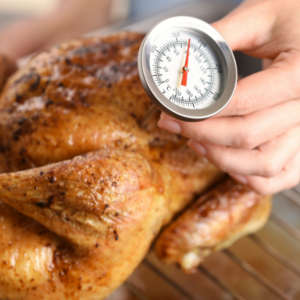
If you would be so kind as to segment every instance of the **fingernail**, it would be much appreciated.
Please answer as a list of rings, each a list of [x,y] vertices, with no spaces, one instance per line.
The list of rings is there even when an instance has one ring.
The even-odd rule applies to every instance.
[[[173,133],[178,134],[181,132],[181,129],[180,125],[176,122],[172,120],[167,119],[160,119],[158,123],[158,127],[159,127]]]
[[[239,182],[243,184],[247,184],[248,182],[247,178],[245,176],[233,174],[230,174],[231,178],[232,177]]]
[[[188,143],[190,147],[191,147],[197,152],[204,156],[207,154],[207,151],[203,145],[197,142],[191,141]]]

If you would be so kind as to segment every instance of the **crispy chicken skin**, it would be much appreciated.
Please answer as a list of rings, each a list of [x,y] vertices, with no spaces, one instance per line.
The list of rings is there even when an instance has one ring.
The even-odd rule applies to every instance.
[[[138,79],[136,61],[138,48],[143,36],[135,33],[125,33],[103,38],[93,38],[71,42],[37,56],[8,81],[2,93],[0,107],[0,198],[2,202],[0,213],[0,298],[11,299],[102,299],[127,278],[144,256],[157,232],[177,212],[187,205],[196,194],[204,190],[221,176],[221,172],[205,160],[194,155],[186,146],[183,138],[158,130],[156,124],[159,113],[148,114],[151,104]]]
[[[185,138],[159,130],[156,126],[159,114],[151,109],[151,103],[140,83],[137,71],[137,54],[143,35],[134,33],[121,33],[107,37],[83,39],[67,43],[38,55],[12,77],[5,86],[0,99],[0,212],[0,299],[20,299],[24,300],[47,299],[103,299],[125,280],[143,258],[162,226],[200,194],[223,176],[214,166],[188,149]],[[210,232],[213,238],[219,228],[213,227]]]
[[[254,232],[263,226],[267,220],[270,212],[270,197],[259,195],[245,186],[237,183],[232,180],[227,179],[202,196],[175,221],[163,231],[156,243],[155,250],[158,257],[167,263],[179,263],[182,268],[187,271],[191,271],[201,263],[206,256],[210,255],[213,251],[220,250],[229,246],[240,237],[250,233]]]

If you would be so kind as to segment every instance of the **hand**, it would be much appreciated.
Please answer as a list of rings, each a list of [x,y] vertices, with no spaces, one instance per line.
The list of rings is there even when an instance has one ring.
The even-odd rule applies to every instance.
[[[234,97],[228,107],[216,117],[200,122],[194,123],[182,122],[163,113],[158,124],[161,128],[190,137],[189,145],[198,153],[204,155],[218,167],[228,173],[237,180],[250,186],[257,191],[263,194],[273,193],[296,185],[300,179],[300,11],[300,0],[248,0],[230,14],[213,25],[225,38],[233,50],[240,50],[249,55],[265,59],[265,68],[261,71],[239,81]]]

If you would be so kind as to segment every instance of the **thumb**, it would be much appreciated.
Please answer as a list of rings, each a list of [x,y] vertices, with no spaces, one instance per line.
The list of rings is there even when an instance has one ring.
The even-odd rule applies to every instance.
[[[242,4],[225,17],[212,24],[215,28],[224,38],[232,49],[232,50],[249,51],[253,50],[266,42],[275,20],[276,16],[268,1],[252,0],[248,0]]]

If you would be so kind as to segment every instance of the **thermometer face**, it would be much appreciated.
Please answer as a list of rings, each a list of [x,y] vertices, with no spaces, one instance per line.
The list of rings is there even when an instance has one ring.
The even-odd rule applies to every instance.
[[[230,99],[234,90],[236,83],[236,66],[233,54],[220,35],[209,25],[201,20],[189,17],[175,17],[164,21],[156,26],[145,38],[141,46],[139,56],[139,70],[140,76],[146,90],[154,101],[155,101],[167,112],[187,121],[194,121],[206,118],[215,114],[226,106]]]
[[[222,88],[222,82],[221,77],[222,71],[222,67],[217,56],[208,45],[208,44],[196,35],[188,32],[176,32],[167,37],[167,42],[160,45],[154,45],[150,55],[150,62],[151,74],[160,92],[173,103],[179,106],[190,109],[200,109],[208,107],[218,98]]]

